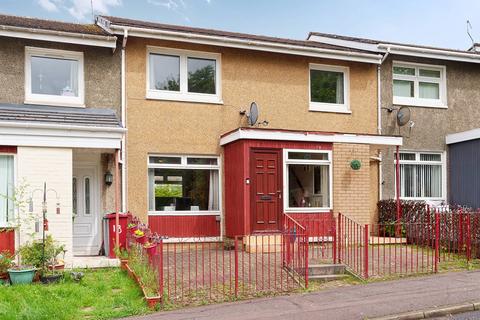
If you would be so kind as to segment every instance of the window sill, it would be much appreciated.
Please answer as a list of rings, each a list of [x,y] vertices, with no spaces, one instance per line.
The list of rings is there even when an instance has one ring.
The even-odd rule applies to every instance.
[[[309,111],[316,112],[324,112],[333,113],[346,114],[350,114],[352,113],[346,105],[328,104],[316,103],[310,102],[309,107]]]
[[[316,208],[306,207],[304,208],[294,208],[296,209],[289,208],[284,210],[284,212],[289,214],[293,214],[298,213],[296,214],[303,213],[329,213],[333,210],[330,208]]]
[[[24,104],[35,105],[41,105],[52,106],[63,107],[82,108],[86,108],[85,104],[81,103],[77,103],[61,102],[50,101],[40,100],[29,99],[24,101]]]
[[[223,100],[217,96],[203,95],[197,95],[169,93],[164,93],[148,91],[147,90],[146,99],[153,100],[164,100],[169,101],[188,102],[197,103],[214,104],[223,105]]]
[[[444,109],[448,109],[448,105],[443,104],[442,102],[428,101],[423,101],[420,99],[406,99],[395,97],[393,99],[393,103],[394,105],[407,106],[416,107],[431,108]]]
[[[220,212],[216,211],[207,211],[203,212],[199,211],[148,211],[148,216],[220,216],[221,214]]]

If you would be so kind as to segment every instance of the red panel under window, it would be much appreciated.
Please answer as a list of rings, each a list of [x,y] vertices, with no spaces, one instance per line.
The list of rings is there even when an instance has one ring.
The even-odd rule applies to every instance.
[[[184,238],[189,237],[216,237],[220,236],[220,221],[216,221],[216,216],[195,216],[149,216],[149,226],[152,232],[155,232],[162,236],[175,237],[180,237]]]
[[[0,230],[0,253],[4,251],[8,251],[12,254],[14,254],[15,250],[15,235],[14,230],[8,229],[9,230],[1,229]]]
[[[17,147],[15,146],[1,146],[0,144],[0,153],[12,153],[16,154],[17,152]]]

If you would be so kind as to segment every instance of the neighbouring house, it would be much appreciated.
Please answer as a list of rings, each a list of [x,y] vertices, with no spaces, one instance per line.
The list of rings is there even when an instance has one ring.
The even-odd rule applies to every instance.
[[[115,212],[119,207],[119,196],[111,182],[120,179],[115,159],[119,157],[124,129],[121,124],[121,72],[120,51],[116,50],[117,38],[109,34],[97,25],[84,25],[4,15],[0,15],[0,84],[0,189],[0,228],[16,225],[19,207],[11,198],[16,190],[25,186],[21,218],[31,212],[38,217],[35,223],[23,223],[21,228],[15,230],[17,247],[31,238],[26,235],[32,233],[36,239],[42,236],[42,203],[44,182],[47,189],[47,208],[48,232],[66,247],[66,262],[71,262],[73,256],[96,256],[102,252],[103,234],[102,220],[105,213]]]
[[[476,172],[475,164],[469,162],[475,160],[475,138],[470,131],[479,127],[480,111],[477,106],[480,102],[480,56],[475,45],[470,50],[456,50],[349,37],[319,33],[310,33],[309,40],[352,48],[365,50],[383,55],[382,63],[379,67],[381,88],[381,108],[378,113],[381,117],[380,133],[401,135],[404,139],[399,154],[400,171],[399,177],[400,195],[401,199],[418,200],[425,200],[433,204],[449,203],[453,204],[479,206],[478,197],[478,184],[475,180]],[[396,161],[395,148],[382,148],[381,189],[383,199],[395,198],[396,189],[395,166]],[[400,124],[397,120],[398,114],[406,116],[410,112],[410,120],[404,118]],[[452,134],[452,140],[446,140]]]
[[[377,131],[377,68],[382,56],[365,50],[312,42],[186,27],[104,16],[97,18],[97,24],[121,39],[125,51],[126,111],[127,134],[126,181],[126,200],[130,211],[149,223],[152,230],[176,240],[201,239],[213,240],[225,236],[247,235],[252,233],[281,231],[284,213],[294,216],[330,217],[334,212],[345,212],[364,223],[373,222],[378,194],[378,151],[381,147],[401,145],[402,137],[379,135]],[[249,110],[253,101],[258,107],[258,120],[252,125],[256,113]]]

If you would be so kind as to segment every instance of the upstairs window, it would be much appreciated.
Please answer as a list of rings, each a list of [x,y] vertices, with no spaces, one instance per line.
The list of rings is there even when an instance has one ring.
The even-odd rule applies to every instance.
[[[350,113],[349,106],[349,67],[331,66],[311,64],[310,67],[310,86],[310,105],[309,110],[314,111],[318,111],[344,113]]]
[[[84,106],[83,52],[75,52],[42,48],[26,47],[25,64],[25,103],[34,104],[41,104],[67,106]]]
[[[444,66],[437,66],[394,62],[393,67],[393,103],[400,105],[447,108],[446,95],[446,70]]]
[[[147,88],[147,98],[152,99],[172,100],[198,102],[213,103],[221,103],[220,54],[149,47],[148,52],[147,75],[148,73]]]

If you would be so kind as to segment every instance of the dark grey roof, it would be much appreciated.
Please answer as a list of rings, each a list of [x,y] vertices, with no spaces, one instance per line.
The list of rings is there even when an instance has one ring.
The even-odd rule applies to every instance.
[[[388,41],[376,40],[367,38],[363,38],[348,36],[333,34],[317,32],[310,32],[307,39],[309,39],[313,36],[317,36],[348,41],[363,43],[368,44],[377,45],[381,43],[388,44],[397,45],[427,49],[439,50],[443,51],[452,52],[466,53],[474,55],[478,55],[478,52],[473,51],[469,50],[463,50],[447,48],[443,48],[439,47],[422,45],[415,44],[403,43]],[[314,39],[309,41],[315,41]]]
[[[114,111],[110,109],[88,108],[56,107],[58,106],[4,104],[0,103],[0,121],[9,121],[35,123],[55,124],[66,125],[87,126],[121,128],[121,124]]]
[[[11,15],[0,14],[0,25],[11,26],[16,27],[48,30],[55,31],[59,31],[82,34],[87,34],[105,36],[111,35],[97,25],[93,24],[82,24],[51,20],[41,19],[28,17],[24,17]]]
[[[130,19],[110,16],[100,16],[112,24],[129,27],[135,27],[187,33],[212,36],[216,36],[236,39],[271,42],[282,44],[299,46],[334,50],[350,52],[371,53],[371,52],[363,50],[347,47],[316,42],[312,41],[291,39],[242,33],[218,30],[166,24],[155,22]]]

